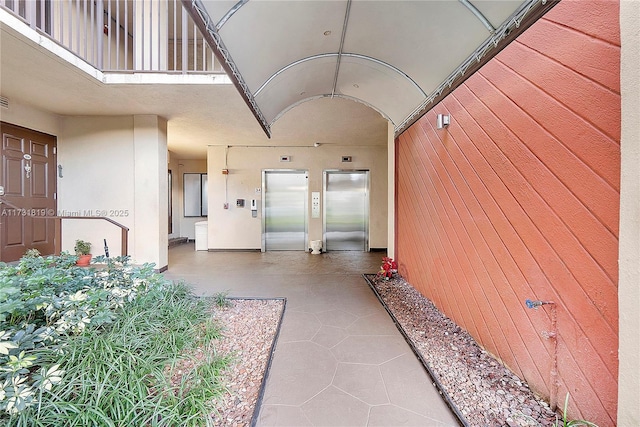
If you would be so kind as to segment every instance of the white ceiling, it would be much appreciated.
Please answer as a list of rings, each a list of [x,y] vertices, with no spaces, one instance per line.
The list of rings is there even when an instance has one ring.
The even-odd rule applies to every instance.
[[[227,58],[226,67],[267,134],[274,123],[289,109],[304,101],[321,97],[355,99],[375,109],[392,122],[399,133],[425,111],[436,98],[467,76],[461,76],[478,65],[478,59],[487,60],[511,38],[523,30],[554,3],[536,0],[286,0],[182,0],[194,19],[221,57]]]
[[[99,80],[41,46],[41,42],[29,40],[4,23],[0,24],[0,95],[9,98],[11,108],[18,103],[63,116],[156,114],[168,119],[169,149],[179,159],[205,159],[207,145],[312,145],[316,143],[350,145],[386,144],[388,133],[387,118],[393,121],[397,131],[403,122],[408,125],[446,93],[438,88],[457,85],[451,74],[470,52],[494,37],[498,48],[554,4],[552,0],[539,8],[541,0],[474,0],[474,5],[495,27],[513,21],[513,10],[524,8],[532,10],[522,16],[518,31],[506,25],[492,33],[471,11],[468,0],[385,0],[278,0],[268,1],[182,0],[200,25],[213,48],[230,56],[225,66],[235,84],[189,84],[189,76],[179,84],[108,84]]]

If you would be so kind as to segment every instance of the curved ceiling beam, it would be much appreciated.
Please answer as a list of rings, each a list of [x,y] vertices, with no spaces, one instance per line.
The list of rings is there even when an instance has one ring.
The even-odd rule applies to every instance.
[[[287,70],[300,64],[309,61],[316,59],[337,56],[337,53],[326,53],[304,58],[298,60],[285,66],[270,76],[254,93],[254,97],[257,97],[264,88],[275,78]]]
[[[487,29],[490,33],[494,33],[495,29],[486,17],[468,0],[458,0],[477,17]]]
[[[215,26],[216,30],[216,31],[220,31],[221,27],[243,6],[250,0],[240,0],[225,14]]]
[[[528,0],[481,45],[436,88],[406,119],[395,128],[395,137],[397,137],[465,81],[471,75],[479,69],[548,11],[562,0]]]
[[[332,91],[332,97],[335,95],[338,79],[340,67],[341,59],[343,51],[344,44],[348,23],[350,11],[352,0],[348,0],[347,2],[345,16],[342,31],[340,43],[336,65],[336,70],[334,75],[334,79]]]
[[[402,77],[404,79],[410,82],[425,98],[427,95],[415,81],[400,69],[392,65],[378,59],[364,55],[351,53],[342,53],[341,55],[337,53],[326,53],[300,59],[290,64],[289,64],[277,71],[272,75],[258,88],[254,94],[256,98],[262,90],[275,78],[287,70],[300,64],[306,62],[321,58],[332,57],[339,57],[341,56],[361,59],[379,64],[391,70]],[[334,93],[330,95],[335,95],[335,86],[334,89]]]
[[[210,16],[200,0],[181,0],[186,11],[187,11],[219,61],[227,74],[264,131],[268,138],[271,138],[271,130],[261,110],[257,104],[254,97],[223,42]]]
[[[341,94],[323,94],[309,97],[298,101],[290,105],[284,109],[271,121],[270,126],[274,124],[278,120],[285,114],[292,109],[301,104],[318,99],[327,98],[340,98],[350,100],[364,105],[374,110],[390,122],[395,125],[395,124],[388,115],[373,105],[362,100],[354,97]]]

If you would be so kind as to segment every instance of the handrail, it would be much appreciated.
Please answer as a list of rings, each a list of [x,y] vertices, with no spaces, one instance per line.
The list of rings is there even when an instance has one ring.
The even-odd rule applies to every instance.
[[[128,256],[128,234],[129,228],[107,217],[95,216],[50,216],[42,218],[49,218],[56,219],[56,223],[55,232],[57,237],[55,247],[55,255],[59,255],[61,251],[61,237],[62,219],[99,219],[104,220],[114,225],[118,226],[121,230],[121,256]]]
[[[129,228],[107,217],[97,216],[61,216],[57,215],[53,216],[39,215],[28,215],[33,218],[48,219],[55,220],[54,235],[54,255],[60,255],[62,247],[62,219],[97,219],[104,220],[120,228],[121,230],[121,256],[128,256],[128,236]],[[31,209],[21,208],[16,206],[4,199],[0,198],[0,204],[5,204],[11,208],[20,211],[24,211],[28,212]]]

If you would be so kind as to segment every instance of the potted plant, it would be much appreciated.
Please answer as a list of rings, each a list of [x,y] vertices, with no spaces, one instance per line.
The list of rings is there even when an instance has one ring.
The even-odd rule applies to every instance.
[[[75,243],[75,252],[78,257],[76,264],[79,266],[88,266],[91,260],[92,256],[90,252],[91,248],[91,243],[89,242],[78,239]]]

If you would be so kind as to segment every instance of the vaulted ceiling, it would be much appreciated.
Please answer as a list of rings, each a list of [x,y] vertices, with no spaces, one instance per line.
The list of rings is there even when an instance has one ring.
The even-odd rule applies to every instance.
[[[320,98],[340,97],[358,101],[376,110],[394,124],[396,135],[403,131],[472,73],[554,5],[557,1],[531,0],[419,0],[415,1],[397,0],[183,0],[184,4],[217,54],[245,101],[268,136],[275,121],[290,109],[303,102]]]

